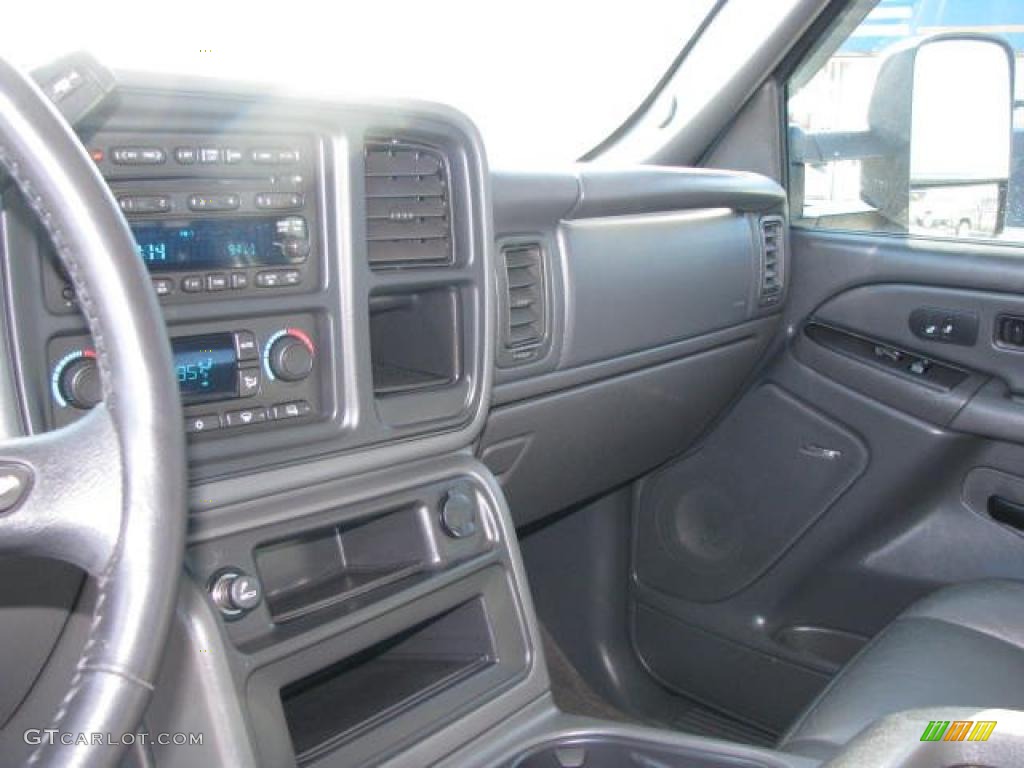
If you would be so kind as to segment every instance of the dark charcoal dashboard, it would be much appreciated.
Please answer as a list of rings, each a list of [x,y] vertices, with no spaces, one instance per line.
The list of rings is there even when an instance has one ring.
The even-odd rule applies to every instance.
[[[480,422],[486,394],[486,345],[479,342],[489,333],[489,255],[483,157],[471,128],[452,115],[352,108],[336,109],[262,97],[251,101],[123,87],[116,108],[79,126],[80,135],[130,224],[168,322],[186,414],[195,477],[230,474],[264,465],[397,442],[422,434],[454,436]],[[94,357],[70,284],[19,202],[9,192],[5,250],[9,254],[7,275],[24,417],[30,430],[45,429],[73,422],[99,399]],[[464,436],[446,442],[450,446],[467,443]]]
[[[607,171],[583,167],[545,173],[490,173],[473,124],[448,108],[412,103],[361,104],[290,98],[241,86],[122,75],[110,101],[75,127],[130,226],[165,316],[186,416],[192,486],[187,567],[171,652],[146,724],[156,731],[213,730],[203,755],[156,749],[157,765],[361,765],[391,759],[406,766],[433,763],[546,695],[548,683],[514,529],[631,479],[686,449],[735,397],[778,329],[787,284],[785,204],[781,188],[760,176],[654,168]],[[72,423],[100,400],[93,348],[69,282],[23,201],[10,187],[3,193],[3,256],[8,330],[23,428],[36,433]],[[13,698],[32,685],[32,668],[10,681]]]

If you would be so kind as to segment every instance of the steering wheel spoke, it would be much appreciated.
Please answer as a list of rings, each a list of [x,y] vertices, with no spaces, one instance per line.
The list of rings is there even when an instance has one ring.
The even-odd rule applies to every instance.
[[[0,553],[27,554],[70,562],[95,575],[102,574],[114,553],[122,524],[121,453],[110,411],[102,403],[76,423],[56,431],[0,442]]]

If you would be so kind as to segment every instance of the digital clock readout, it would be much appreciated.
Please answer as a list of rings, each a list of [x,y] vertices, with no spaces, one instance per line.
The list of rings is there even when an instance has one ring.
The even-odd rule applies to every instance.
[[[182,399],[185,404],[234,397],[237,393],[237,359],[231,334],[211,334],[203,336],[182,337],[172,340],[175,366]]]
[[[191,270],[232,269],[256,266],[282,266],[294,263],[282,246],[283,238],[296,236],[295,227],[305,233],[305,225],[301,217],[292,217],[283,221],[274,219],[210,219],[187,221],[132,224],[131,229],[134,236],[138,255],[151,270]]]

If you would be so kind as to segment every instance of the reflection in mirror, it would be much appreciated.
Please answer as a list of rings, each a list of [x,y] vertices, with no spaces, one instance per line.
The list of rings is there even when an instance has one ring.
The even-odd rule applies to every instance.
[[[991,238],[1002,231],[1012,149],[1012,72],[1005,47],[988,39],[952,38],[926,42],[917,49],[914,63],[910,155],[910,195],[909,230],[918,234]]]
[[[910,193],[910,232],[922,235],[964,238],[973,237],[993,237],[999,230],[1000,185],[996,183],[932,186],[916,186]]]

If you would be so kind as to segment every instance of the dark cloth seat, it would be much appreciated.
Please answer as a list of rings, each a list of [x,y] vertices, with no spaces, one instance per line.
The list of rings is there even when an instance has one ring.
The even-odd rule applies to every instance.
[[[966,583],[944,588],[910,607],[868,644],[837,675],[782,738],[780,749],[822,759],[834,754],[864,728],[885,715],[904,710],[948,705],[970,707],[1024,709],[1024,582],[998,580]]]

